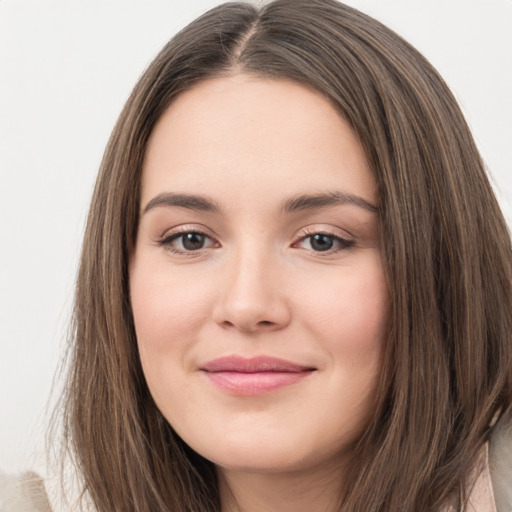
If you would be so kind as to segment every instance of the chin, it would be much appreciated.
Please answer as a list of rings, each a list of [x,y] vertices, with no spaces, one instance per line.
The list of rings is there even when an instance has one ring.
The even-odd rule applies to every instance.
[[[228,471],[252,473],[285,473],[309,471],[318,466],[323,466],[327,462],[330,467],[339,466],[349,452],[349,448],[342,446],[335,452],[330,445],[323,446],[317,442],[308,442],[309,436],[297,436],[285,431],[273,436],[269,435],[263,436],[251,433],[246,436],[234,436],[226,435],[223,440],[214,443],[204,442],[189,444],[193,449],[219,468]]]

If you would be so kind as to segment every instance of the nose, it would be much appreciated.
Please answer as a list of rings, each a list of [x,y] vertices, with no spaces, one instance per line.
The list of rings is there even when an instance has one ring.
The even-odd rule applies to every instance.
[[[282,329],[290,323],[291,317],[290,305],[287,299],[287,292],[280,267],[268,254],[264,255],[252,252],[251,254],[239,255],[225,265],[224,271],[219,275],[219,282],[218,299],[215,304],[213,313],[214,321],[224,328],[235,329],[245,333],[252,333],[267,332]]]

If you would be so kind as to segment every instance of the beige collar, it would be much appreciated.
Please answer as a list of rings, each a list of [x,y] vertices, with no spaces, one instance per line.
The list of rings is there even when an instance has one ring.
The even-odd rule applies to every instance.
[[[488,443],[486,443],[483,448],[473,471],[470,477],[470,482],[474,481],[468,499],[467,506],[464,510],[468,512],[497,512],[494,495],[489,466],[489,454]],[[443,512],[457,512],[454,506],[449,506],[443,509]]]

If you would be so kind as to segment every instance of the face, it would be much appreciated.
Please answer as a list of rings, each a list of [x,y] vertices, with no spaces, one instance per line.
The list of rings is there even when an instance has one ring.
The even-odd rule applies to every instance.
[[[130,262],[131,299],[141,362],[149,388],[162,414],[187,444],[222,469],[268,472],[300,471],[333,464],[346,456],[368,420],[380,370],[388,313],[388,295],[379,246],[376,186],[359,143],[350,127],[322,95],[291,82],[240,75],[208,80],[179,96],[163,115],[151,135],[143,167],[140,222],[136,246]]]

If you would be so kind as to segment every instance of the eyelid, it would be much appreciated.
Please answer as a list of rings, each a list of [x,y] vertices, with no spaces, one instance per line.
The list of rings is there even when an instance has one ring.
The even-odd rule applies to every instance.
[[[156,240],[157,245],[164,247],[167,250],[172,253],[191,257],[196,256],[210,249],[220,247],[217,236],[204,226],[195,224],[187,224],[185,225],[181,225],[165,230]],[[197,233],[213,241],[213,242],[210,246],[191,251],[182,250],[170,247],[171,242],[178,237],[188,233]]]
[[[211,230],[202,225],[198,224],[183,224],[170,228],[166,229],[158,238],[160,241],[168,238],[174,235],[193,232],[202,234],[211,238],[215,239],[217,238],[215,234],[211,232]]]
[[[296,247],[301,242],[315,235],[323,235],[335,238],[337,240],[344,246],[336,249],[329,249],[325,251],[318,251],[303,249],[315,255],[331,255],[341,251],[348,250],[355,245],[356,241],[352,235],[346,231],[334,226],[324,225],[313,225],[304,227],[294,239],[291,245],[292,247]]]
[[[209,229],[202,225],[192,224],[184,224],[166,230],[155,240],[156,244],[163,247],[171,253],[193,257],[212,249],[221,247],[218,237]],[[353,236],[348,232],[336,226],[321,224],[317,224],[303,227],[293,239],[290,246],[294,248],[299,248],[298,244],[315,235],[323,235],[334,238],[341,247],[327,249],[323,252],[305,248],[301,249],[315,255],[321,255],[328,256],[343,251],[349,250],[356,242]],[[211,240],[213,242],[206,247],[195,250],[182,250],[171,247],[171,242],[181,235],[188,233],[197,233]]]
[[[356,238],[351,233],[343,229],[333,225],[327,224],[313,224],[301,228],[295,238],[295,242],[305,237],[317,234],[323,234],[333,236],[349,241],[352,241]]]

